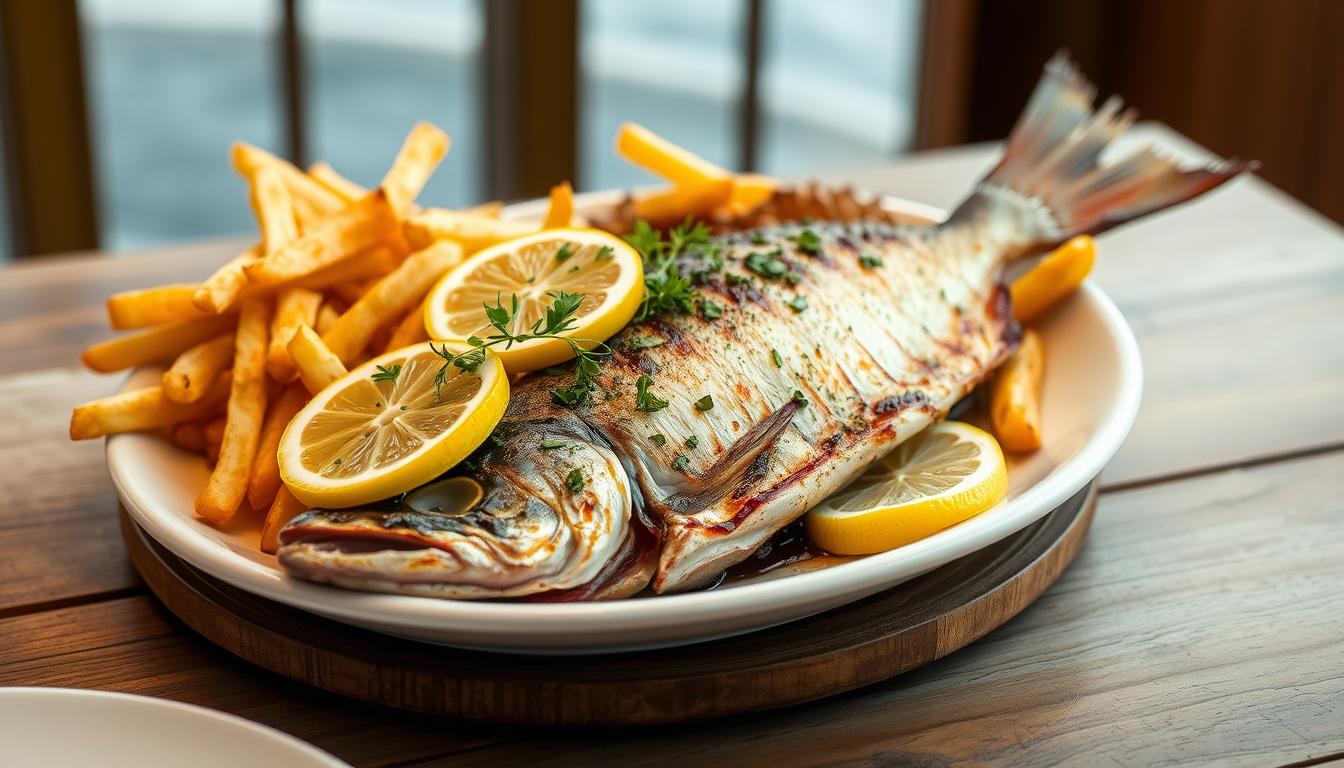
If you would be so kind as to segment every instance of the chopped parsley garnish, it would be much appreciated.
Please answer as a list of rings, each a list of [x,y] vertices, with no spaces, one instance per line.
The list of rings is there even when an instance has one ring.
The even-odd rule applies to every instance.
[[[369,377],[374,381],[382,381],[395,382],[399,376],[403,365],[397,362],[385,367],[380,365],[376,366],[377,371]]]
[[[727,272],[724,277],[727,284],[731,286],[735,286],[750,283],[749,279],[739,274],[731,272]]]
[[[762,232],[758,231],[752,232],[751,243],[755,245],[763,245],[769,242]]]
[[[860,254],[859,259],[861,266],[868,268],[875,268],[883,265],[883,260],[878,256],[868,252]]]
[[[434,378],[436,398],[440,395],[450,365],[466,373],[475,373],[486,358],[486,348],[502,344],[507,348],[537,338],[558,339],[568,344],[575,357],[575,380],[573,385],[551,391],[556,403],[574,405],[585,402],[595,387],[599,359],[611,353],[605,344],[592,340],[560,335],[572,330],[577,322],[576,314],[584,298],[582,294],[555,291],[547,293],[553,301],[525,333],[515,333],[510,330],[519,312],[518,295],[511,295],[508,307],[498,296],[496,305],[483,305],[488,323],[498,332],[483,338],[472,336],[467,340],[472,349],[461,353],[453,353],[446,345],[436,346],[431,342],[431,349],[445,361]],[[592,349],[585,348],[581,342],[594,344]]]
[[[715,302],[705,298],[701,300],[701,314],[707,319],[713,320],[721,317],[723,313],[723,308]]]
[[[710,242],[711,229],[702,223],[693,223],[689,217],[684,223],[670,231],[666,240],[644,220],[636,221],[634,231],[624,238],[639,252],[644,263],[645,292],[642,301],[633,318],[635,323],[663,313],[694,314],[694,301],[699,295],[692,278],[682,274],[678,267],[679,257],[695,253],[710,264],[722,265],[721,245]]]
[[[673,460],[673,467],[678,470],[685,471],[690,464],[690,460],[685,454],[680,454]]]
[[[650,440],[657,446],[662,447],[667,444],[667,439],[662,433],[656,433],[650,436]]]
[[[571,470],[565,477],[565,486],[572,492],[577,493],[582,491],[584,487],[584,479],[579,469],[576,468]]]
[[[792,396],[792,402],[796,403],[801,407],[808,407],[809,402],[803,393],[799,390],[794,389]]]
[[[661,346],[665,343],[664,339],[654,336],[637,336],[630,339],[628,347],[632,350],[639,350],[653,348]]]
[[[822,240],[816,233],[809,229],[805,229],[796,235],[788,238],[795,243],[799,251],[815,256],[821,254]]]
[[[786,304],[796,312],[800,313],[809,307],[807,299],[801,295],[797,295]]]
[[[776,279],[784,277],[789,271],[788,266],[778,256],[775,252],[751,252],[746,258],[744,263],[747,269],[767,279]]]
[[[565,447],[567,444],[564,440],[547,439],[540,442],[540,448],[543,450],[553,450]]]
[[[594,262],[601,262],[613,259],[614,257],[614,250],[611,246],[603,245],[597,252],[594,257]]]
[[[562,243],[556,253],[556,260],[558,264],[566,261],[573,255],[575,251],[570,243],[566,242],[567,243]]]
[[[653,412],[665,408],[669,405],[668,401],[659,398],[648,391],[653,379],[647,375],[641,375],[637,380],[636,409],[645,412]]]
[[[777,349],[771,349],[771,357],[772,361],[776,367],[783,367],[783,359],[781,355]]]
[[[685,446],[689,449],[695,449],[698,445],[698,439],[696,436],[692,435],[685,440]]]
[[[714,406],[713,400],[711,395],[706,395],[695,402],[695,406],[699,411],[703,412],[711,410]]]

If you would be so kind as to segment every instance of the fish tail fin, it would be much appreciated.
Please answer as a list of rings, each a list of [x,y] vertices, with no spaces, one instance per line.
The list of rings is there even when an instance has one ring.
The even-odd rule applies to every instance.
[[[1148,147],[1114,163],[1102,166],[1100,156],[1134,121],[1134,110],[1122,110],[1121,101],[1114,96],[1094,110],[1095,89],[1061,51],[1048,62],[1043,76],[1008,139],[1002,159],[953,217],[954,221],[996,199],[1023,210],[1027,231],[1017,233],[1026,250],[1050,246],[1079,234],[1094,234],[1192,199],[1257,166],[1254,162],[1227,161],[1184,170],[1177,159]]]

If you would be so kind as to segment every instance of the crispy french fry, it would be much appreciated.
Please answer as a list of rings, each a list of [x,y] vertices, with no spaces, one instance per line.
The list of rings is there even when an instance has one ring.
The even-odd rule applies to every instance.
[[[463,257],[461,247],[451,241],[441,241],[425,249],[412,254],[398,269],[382,279],[344,313],[322,336],[323,343],[347,366],[353,364],[378,329],[415,304],[445,272],[460,263]]]
[[[428,340],[428,336],[425,325],[424,314],[421,304],[417,303],[412,305],[410,309],[393,330],[384,349],[385,353]]]
[[[777,181],[771,177],[755,174],[742,174],[734,177],[733,189],[726,207],[728,214],[734,216],[745,216],[771,200],[777,185]]]
[[[288,162],[264,150],[244,142],[236,142],[231,148],[230,155],[232,164],[237,172],[250,181],[261,168],[268,167],[276,169],[291,192],[296,217],[303,231],[345,207],[345,203],[341,198]]]
[[[731,174],[724,169],[674,144],[640,125],[628,122],[620,127],[616,141],[616,151],[631,162],[663,178],[679,187],[694,188],[719,184],[725,181],[731,181]]]
[[[215,462],[219,458],[226,422],[226,416],[220,416],[206,422],[203,428],[204,454],[211,462]]]
[[[267,398],[264,367],[271,310],[268,301],[261,299],[249,299],[242,304],[235,340],[234,367],[225,429],[217,463],[206,486],[196,498],[195,513],[204,520],[217,524],[227,523],[239,509],[247,490],[249,473],[256,454]]]
[[[466,255],[488,246],[538,231],[537,224],[508,220],[493,219],[440,208],[428,208],[409,217],[403,225],[403,232],[412,248],[423,249],[438,240],[452,240],[460,243]]]
[[[232,315],[202,317],[168,325],[159,326],[108,340],[85,349],[82,355],[83,363],[93,371],[110,372],[150,363],[169,360],[194,346],[231,330],[237,324],[237,317]]]
[[[331,301],[327,301],[320,306],[315,323],[312,327],[319,335],[329,330],[335,323],[342,313]]]
[[[349,281],[333,285],[329,288],[329,293],[340,298],[348,304],[352,304],[356,302],[376,283],[378,279],[368,279],[370,280]]]
[[[196,307],[204,312],[219,314],[227,311],[237,302],[248,283],[244,270],[245,265],[256,261],[260,253],[260,246],[254,246],[225,264],[199,286],[192,300]]]
[[[399,224],[385,194],[380,189],[322,221],[300,238],[274,253],[244,265],[244,271],[249,281],[260,284],[273,284],[295,279],[332,265],[362,250],[378,245],[386,234]]]
[[[1044,257],[1029,271],[1014,282],[1010,289],[1015,318],[1022,324],[1028,324],[1037,319],[1061,300],[1077,290],[1092,269],[1095,259],[1095,245],[1091,236],[1083,235],[1071,239]]]
[[[573,191],[570,183],[566,181],[551,188],[548,210],[541,226],[544,229],[570,227],[574,211],[574,200]]]
[[[117,330],[140,328],[201,317],[208,314],[194,305],[193,300],[199,284],[172,284],[118,293],[108,298],[106,303],[110,327]]]
[[[70,426],[70,438],[76,440],[90,439],[108,435],[159,428],[200,417],[210,412],[224,402],[230,390],[231,374],[226,373],[217,380],[207,395],[193,403],[186,404],[173,402],[165,397],[161,387],[150,387],[128,391],[77,406],[73,411]]]
[[[446,154],[450,145],[450,138],[441,129],[427,122],[419,122],[411,129],[397,155],[382,181],[381,186],[386,192],[393,209],[401,216],[405,215],[435,169]]]
[[[218,376],[231,367],[234,351],[234,333],[225,333],[190,348],[181,353],[162,377],[162,386],[165,396],[176,402],[189,403],[201,399],[208,391]]]
[[[323,300],[322,293],[310,289],[296,288],[279,293],[276,302],[276,309],[272,319],[266,362],[266,369],[271,378],[278,382],[287,382],[296,375],[296,370],[289,356],[287,346],[295,331],[301,325],[313,325],[316,321],[319,308]]]
[[[336,172],[329,164],[323,161],[319,161],[310,165],[307,171],[308,176],[339,197],[347,204],[352,203],[367,194],[368,190],[362,186]]]
[[[1011,452],[1028,453],[1039,449],[1042,443],[1040,407],[1041,390],[1044,368],[1044,350],[1038,334],[1031,330],[1026,330],[1017,351],[1004,363],[996,374],[990,393],[990,415],[994,433],[1003,448]]]
[[[191,420],[177,423],[170,427],[170,441],[179,448],[194,453],[204,453],[205,449],[204,424],[199,420]]]
[[[247,487],[247,497],[250,507],[259,510],[267,507],[272,503],[281,483],[277,459],[278,445],[285,429],[293,418],[309,401],[309,392],[297,382],[288,386],[270,406],[266,415]]]
[[[634,212],[637,218],[645,219],[656,228],[681,222],[688,216],[703,216],[729,201],[734,184],[730,178],[721,181],[693,187],[679,187],[638,196],[634,201]]]
[[[463,215],[495,219],[499,219],[504,207],[502,201],[492,201],[463,209],[460,211]]]
[[[278,548],[278,534],[282,527],[296,516],[308,509],[307,505],[297,500],[287,488],[281,487],[276,494],[273,502],[268,510],[261,528],[260,548],[263,553],[274,554]]]
[[[306,326],[300,326],[296,331],[288,346],[290,355],[298,370],[301,381],[311,394],[315,394],[348,372],[345,366],[314,331]]]
[[[279,170],[273,165],[260,167],[250,180],[250,201],[261,233],[263,254],[274,253],[298,238],[299,230],[294,211],[293,200]]]

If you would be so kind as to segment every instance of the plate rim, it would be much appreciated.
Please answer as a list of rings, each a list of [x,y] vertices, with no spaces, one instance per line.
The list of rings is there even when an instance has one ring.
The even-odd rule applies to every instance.
[[[389,633],[395,628],[456,630],[457,636],[533,635],[516,643],[439,640],[445,644],[536,652],[600,652],[637,646],[610,642],[582,643],[581,637],[623,630],[637,624],[643,631],[667,630],[737,612],[763,616],[789,600],[801,605],[835,593],[855,594],[842,603],[893,585],[990,544],[1036,521],[1097,476],[1119,449],[1137,417],[1142,394],[1142,365],[1137,342],[1118,308],[1094,282],[1086,280],[1079,294],[1090,304],[1114,342],[1120,374],[1115,402],[1080,451],[1008,503],[1012,514],[974,518],[982,522],[969,537],[959,525],[897,549],[810,572],[718,590],[662,595],[645,599],[598,602],[538,603],[452,600],[346,590],[297,580],[264,564],[238,555],[218,542],[202,539],[182,513],[154,514],[128,474],[134,471],[133,433],[108,437],[105,458],[118,496],[137,523],[165,548],[208,574],[254,594],[341,621]],[[883,195],[883,205],[897,211],[941,221],[947,213],[940,208]],[[617,190],[581,194],[575,201],[580,209],[619,198],[624,192]],[[544,209],[544,199],[511,205],[504,215],[522,219]],[[726,634],[703,634],[638,646],[673,645],[699,642]],[[782,622],[762,620],[730,635]],[[788,622],[810,614],[802,608]]]

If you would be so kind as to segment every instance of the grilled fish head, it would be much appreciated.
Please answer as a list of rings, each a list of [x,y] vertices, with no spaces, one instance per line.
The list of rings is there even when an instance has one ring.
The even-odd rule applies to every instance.
[[[473,472],[453,472],[402,496],[367,508],[307,511],[294,519],[280,533],[279,563],[291,574],[300,578],[354,589],[460,599],[513,597],[578,587],[591,581],[628,541],[632,505],[631,482],[613,451],[572,425],[549,420],[512,425],[508,435],[488,449]]]

